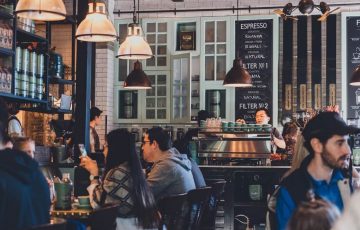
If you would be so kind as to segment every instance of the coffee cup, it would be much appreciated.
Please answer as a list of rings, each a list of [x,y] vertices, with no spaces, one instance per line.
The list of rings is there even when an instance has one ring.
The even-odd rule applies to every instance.
[[[79,205],[84,206],[90,206],[90,201],[89,196],[78,196]]]

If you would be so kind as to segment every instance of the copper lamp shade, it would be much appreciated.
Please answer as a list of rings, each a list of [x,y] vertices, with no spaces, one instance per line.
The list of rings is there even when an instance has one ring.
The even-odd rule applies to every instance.
[[[116,31],[112,23],[107,16],[105,9],[105,4],[101,2],[93,2],[88,4],[89,6],[89,11],[84,20],[82,21],[77,29],[75,37],[79,40],[90,42],[106,42],[113,41],[117,38]]]
[[[133,89],[151,89],[151,83],[149,79],[145,73],[142,69],[142,66],[140,62],[138,61],[137,60],[134,64],[134,70],[129,74],[124,82],[124,88]]]
[[[236,58],[233,63],[233,66],[228,73],[227,73],[223,82],[223,85],[229,87],[251,87],[252,85],[252,81],[251,76],[247,70],[242,66],[242,62],[240,58]]]
[[[58,21],[66,19],[66,9],[64,4],[62,0],[19,0],[16,6],[15,13],[18,17],[41,21]]]
[[[350,83],[350,85],[355,86],[360,86],[360,64],[359,67],[358,65],[353,73]]]

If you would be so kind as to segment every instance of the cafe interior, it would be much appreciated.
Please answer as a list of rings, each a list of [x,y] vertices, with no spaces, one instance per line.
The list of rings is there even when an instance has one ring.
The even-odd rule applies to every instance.
[[[360,2],[355,0],[265,0],[23,0],[0,0],[0,95],[9,113],[3,133],[16,149],[24,142],[32,143],[31,156],[43,173],[34,180],[41,181],[45,178],[49,185],[51,204],[47,223],[16,225],[0,225],[0,229],[170,229],[282,229],[272,224],[269,200],[293,162],[297,138],[312,118],[323,111],[337,112],[347,125],[360,126]],[[113,204],[101,207],[93,205],[95,197],[88,192],[94,179],[104,180],[108,172],[107,163],[112,130],[127,130],[125,134],[115,134],[125,138],[129,134],[144,173],[140,177],[146,179],[153,166],[147,161],[145,151],[153,127],[160,127],[174,145],[191,136],[186,147],[188,158],[198,166],[206,185],[202,187],[156,200],[155,206],[160,219],[156,228],[127,227],[121,216],[119,205],[127,199],[123,197]],[[353,133],[349,139],[353,169],[360,170],[360,137]],[[274,127],[283,138],[284,146],[279,146],[273,136]],[[268,120],[262,124],[257,121],[259,111],[263,111]]]

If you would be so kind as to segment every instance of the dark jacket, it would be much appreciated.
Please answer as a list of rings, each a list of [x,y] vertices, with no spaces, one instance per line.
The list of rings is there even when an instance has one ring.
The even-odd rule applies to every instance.
[[[38,163],[23,152],[8,149],[0,151],[0,229],[5,230],[12,230],[28,228],[31,226],[49,223],[50,198],[49,187],[44,177],[39,168]]]

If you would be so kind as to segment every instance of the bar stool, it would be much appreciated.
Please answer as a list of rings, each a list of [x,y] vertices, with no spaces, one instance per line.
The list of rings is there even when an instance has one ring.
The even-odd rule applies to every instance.
[[[40,225],[36,226],[30,228],[30,230],[66,230],[67,222],[65,219],[59,218],[51,218],[50,223]]]
[[[105,230],[103,229],[110,230],[115,230],[116,228],[116,221],[119,204],[108,204],[96,210],[91,214],[89,218],[89,222],[88,222],[91,228],[91,230]]]
[[[227,181],[223,180],[215,183],[211,186],[211,193],[208,204],[205,209],[204,212],[200,226],[201,226],[201,229],[205,230],[215,229],[216,220],[216,216],[219,202],[224,191],[225,186]]]

